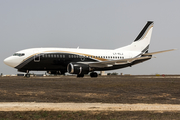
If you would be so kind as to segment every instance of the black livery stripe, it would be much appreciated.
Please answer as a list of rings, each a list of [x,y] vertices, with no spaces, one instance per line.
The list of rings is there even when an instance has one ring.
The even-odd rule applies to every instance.
[[[19,69],[20,69],[24,67],[25,65],[34,60],[34,56],[32,56],[22,62],[17,66],[14,68]]]
[[[148,21],[147,23],[140,33],[134,41],[134,42],[139,40],[144,37],[144,36],[148,31],[150,27],[151,29],[152,24],[153,26],[153,21]]]
[[[80,55],[67,53],[58,53],[60,52],[56,53],[56,52],[54,53],[39,53],[40,57],[40,61],[38,62],[34,62],[35,56],[36,55],[37,57],[37,54],[32,55],[22,62],[17,66],[15,68],[19,70],[23,69],[34,70],[44,70],[44,66],[47,66],[46,69],[59,69],[61,68],[57,66],[66,66],[71,62],[98,62],[97,58],[84,57]],[[56,55],[63,56],[63,55],[66,57],[50,57]],[[68,56],[77,56],[72,58]],[[47,57],[44,56],[47,55]]]
[[[36,53],[28,57],[22,61],[19,65],[14,68],[19,69],[21,69],[22,68],[30,62],[35,60],[34,59],[35,55],[41,54],[39,55],[48,54],[53,54],[66,55],[64,54],[69,55],[74,55],[81,56],[85,56],[89,58],[90,62],[92,62],[97,61],[95,62],[100,61],[108,61],[108,59],[96,57],[94,57],[94,55],[85,54],[73,52],[66,51],[53,50],[49,51],[45,51],[44,53]],[[68,57],[69,56],[66,56],[66,61]],[[72,59],[71,57],[70,59]]]

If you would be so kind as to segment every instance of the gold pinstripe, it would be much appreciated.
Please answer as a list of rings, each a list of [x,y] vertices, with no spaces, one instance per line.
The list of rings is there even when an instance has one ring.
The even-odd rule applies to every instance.
[[[153,26],[153,24],[148,30],[142,39],[144,39],[148,33],[149,31]]]
[[[23,60],[21,63],[34,56],[35,55],[40,54],[41,53],[36,53],[32,55]]]

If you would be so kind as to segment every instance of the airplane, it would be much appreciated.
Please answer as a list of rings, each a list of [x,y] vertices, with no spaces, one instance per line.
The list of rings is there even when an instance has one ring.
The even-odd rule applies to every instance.
[[[143,29],[142,30],[133,42],[129,45],[119,48],[111,50],[105,49],[90,49],[70,48],[34,48],[22,50],[15,53],[11,56],[5,59],[4,63],[9,66],[15,68],[20,72],[26,72],[25,77],[30,77],[29,71],[46,71],[50,74],[64,74],[67,72],[71,74],[77,74],[77,77],[84,77],[85,74],[89,74],[90,72],[90,77],[98,77],[98,73],[94,71],[104,71],[118,69],[128,67],[151,59],[153,54],[154,54],[171,51],[175,49],[173,49],[167,50],[149,53],[148,51],[150,43],[153,28],[154,22],[152,21],[147,21],[147,22]]]

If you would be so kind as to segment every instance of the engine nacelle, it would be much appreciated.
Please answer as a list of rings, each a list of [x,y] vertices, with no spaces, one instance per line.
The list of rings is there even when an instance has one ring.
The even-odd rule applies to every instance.
[[[89,65],[84,64],[80,63],[69,63],[67,67],[67,71],[71,74],[88,74],[89,72]]]

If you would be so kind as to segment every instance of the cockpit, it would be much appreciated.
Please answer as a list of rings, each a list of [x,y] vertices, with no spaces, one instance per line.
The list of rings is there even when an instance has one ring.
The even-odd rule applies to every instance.
[[[14,53],[13,56],[19,56],[20,57],[26,55],[23,53]]]

